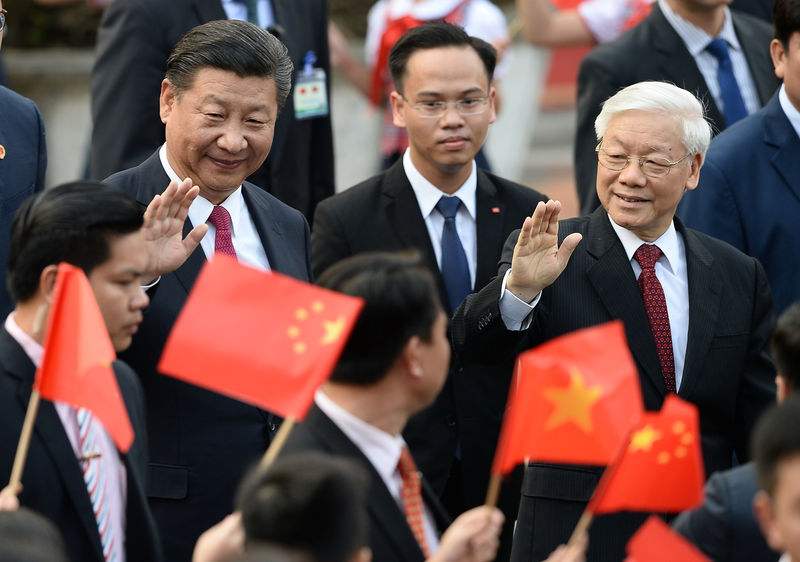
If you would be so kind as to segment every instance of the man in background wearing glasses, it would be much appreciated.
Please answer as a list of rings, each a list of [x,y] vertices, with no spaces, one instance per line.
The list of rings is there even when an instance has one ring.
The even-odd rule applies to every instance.
[[[438,291],[449,315],[474,288],[480,289],[494,276],[505,238],[545,198],[538,192],[477,169],[473,159],[486,138],[488,127],[495,119],[495,91],[491,84],[497,53],[488,43],[468,35],[459,27],[442,23],[432,23],[413,28],[397,41],[389,55],[389,67],[396,89],[391,95],[394,123],[408,132],[409,146],[402,158],[389,169],[319,204],[312,227],[312,267],[316,278],[330,265],[348,256],[369,251],[417,248],[436,278]],[[487,367],[452,361],[447,382],[434,405],[411,419],[404,433],[416,462],[454,517],[464,510],[483,503],[512,368],[511,361]]]
[[[7,291],[5,279],[6,275],[5,267],[8,257],[12,219],[16,211],[24,200],[35,192],[44,189],[46,165],[46,152],[44,123],[35,103],[3,86],[0,86],[0,318],[4,318],[13,308],[13,304]],[[5,32],[7,13],[0,0],[0,46]]]
[[[705,474],[731,467],[734,452],[740,463],[749,460],[748,437],[759,414],[774,398],[774,367],[766,351],[773,319],[772,298],[764,270],[758,262],[721,241],[689,229],[673,216],[684,192],[697,188],[700,169],[712,135],[700,101],[687,91],[665,82],[640,82],[621,90],[605,102],[595,124],[598,157],[596,191],[602,206],[588,216],[558,222],[560,202],[543,203],[506,242],[497,279],[467,299],[452,318],[455,352],[475,361],[495,362],[571,331],[617,319],[623,320],[628,344],[637,366],[644,405],[649,410],[659,410],[666,395],[672,392],[698,406]],[[603,468],[533,463],[526,470],[511,560],[540,560],[569,537],[596,486]],[[588,560],[622,561],[626,542],[648,514],[622,513],[597,517],[590,528]]]

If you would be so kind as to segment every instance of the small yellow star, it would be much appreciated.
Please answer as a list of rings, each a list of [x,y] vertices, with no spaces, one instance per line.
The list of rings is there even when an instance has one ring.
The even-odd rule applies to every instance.
[[[678,435],[684,433],[686,430],[686,425],[684,421],[678,420],[673,424],[672,428],[673,434]]]
[[[298,337],[300,333],[300,329],[296,326],[290,326],[287,331],[287,333],[288,337],[294,339]]]
[[[642,451],[650,451],[654,442],[662,438],[662,432],[653,428],[649,423],[648,425],[638,430],[633,433],[629,447],[629,452]]]
[[[690,433],[687,432],[680,437],[680,440],[681,444],[686,445],[690,445],[694,440],[694,434]]]
[[[308,316],[308,311],[305,309],[301,308],[296,311],[295,315],[298,320],[305,320]]]
[[[546,423],[545,429],[551,429],[571,421],[586,433],[590,433],[592,429],[591,409],[602,393],[602,388],[598,386],[587,388],[581,375],[577,369],[572,369],[570,385],[566,388],[546,388],[543,393],[544,397],[556,407]]]
[[[293,348],[295,353],[298,354],[303,354],[306,350],[306,344],[302,342],[298,342],[296,343],[295,343]]]
[[[665,451],[663,451],[658,454],[657,458],[657,462],[660,464],[666,464],[670,462],[671,458],[670,454]]]
[[[314,301],[311,306],[312,311],[316,313],[321,313],[324,309],[324,303],[321,301]]]
[[[339,339],[345,327],[345,316],[340,316],[334,321],[323,321],[323,326],[325,333],[320,342],[323,345],[327,345],[332,343]]]

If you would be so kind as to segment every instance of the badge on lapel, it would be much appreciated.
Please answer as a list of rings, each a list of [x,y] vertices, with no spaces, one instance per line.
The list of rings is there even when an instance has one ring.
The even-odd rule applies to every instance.
[[[0,160],[4,159],[6,155],[6,150],[4,146],[2,145],[0,145]]]

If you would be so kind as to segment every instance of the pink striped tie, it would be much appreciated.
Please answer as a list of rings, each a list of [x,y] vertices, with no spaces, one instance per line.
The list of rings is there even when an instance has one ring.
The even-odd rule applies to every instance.
[[[88,410],[81,408],[76,411],[79,429],[80,450],[81,454],[80,463],[97,524],[105,561],[120,560],[120,546],[115,539],[115,534],[111,526],[111,520],[106,493],[107,481],[102,466],[97,443],[97,429],[94,418]]]
[[[215,253],[221,253],[236,258],[236,253],[232,241],[232,237],[230,228],[231,220],[229,212],[222,206],[216,204],[213,208],[208,220],[216,228],[215,241]]]

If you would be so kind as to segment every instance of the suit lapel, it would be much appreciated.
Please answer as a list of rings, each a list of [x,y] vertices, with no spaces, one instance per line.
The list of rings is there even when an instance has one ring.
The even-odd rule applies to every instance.
[[[436,278],[442,303],[448,303],[444,284],[425,222],[420,211],[418,202],[403,167],[402,158],[387,171],[382,187],[384,198],[384,212],[389,226],[394,232],[397,238],[404,247],[418,249],[430,270],[435,273]]]
[[[69,496],[93,545],[98,559],[102,559],[102,549],[95,519],[84,479],[73,450],[54,405],[49,400],[41,400],[33,432],[39,437],[40,442],[51,458],[53,467],[60,475],[64,488]],[[35,367],[18,343],[3,328],[0,337],[0,354],[3,358],[5,368],[8,374],[18,380],[17,397],[23,408],[27,409],[34,379]]]
[[[629,261],[622,245],[612,227],[604,210],[600,208],[592,214],[587,232],[586,251],[597,261],[587,269],[587,277],[612,318],[623,319],[629,347],[639,366],[640,371],[644,372],[663,396],[666,392],[655,345],[639,288]]]
[[[758,36],[757,29],[743,20],[739,14],[731,10],[732,19],[736,34],[741,45],[762,106],[766,104],[774,93],[777,83],[777,79],[774,74],[772,61],[769,52],[769,43],[765,44],[762,37]]]
[[[474,289],[478,290],[487,284],[497,274],[498,260],[504,241],[504,231],[505,207],[497,198],[497,192],[496,188],[484,171],[479,169],[477,178],[476,205],[476,221],[477,259]]]
[[[783,179],[787,188],[800,200],[800,162],[800,139],[783,112],[777,94],[776,94],[765,108],[764,123],[764,143],[776,149],[770,159],[772,164]],[[776,189],[778,185],[769,187]]]
[[[175,276],[188,294],[191,290],[200,271],[206,262],[205,254],[202,248],[198,245],[186,261],[178,269],[174,271]],[[183,232],[184,239],[194,227],[188,217],[184,223]]]
[[[721,278],[714,266],[713,257],[695,234],[686,229],[676,216],[674,224],[683,237],[686,249],[687,271],[689,295],[689,321],[687,347],[683,377],[678,394],[685,397],[690,395],[700,373],[698,371],[703,364],[714,335],[721,302]]]

